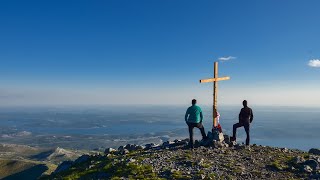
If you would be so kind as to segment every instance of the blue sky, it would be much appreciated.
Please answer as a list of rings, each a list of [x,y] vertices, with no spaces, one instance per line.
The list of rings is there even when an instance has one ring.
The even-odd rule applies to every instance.
[[[219,104],[240,104],[242,99],[248,99],[252,104],[263,105],[291,105],[320,106],[320,70],[319,66],[320,52],[320,25],[318,9],[320,2],[315,0],[301,1],[288,0],[280,1],[273,0],[255,1],[209,1],[166,0],[126,1],[120,0],[106,1],[27,1],[4,0],[0,2],[0,105],[96,104],[188,104],[192,98],[196,98],[204,104],[211,104],[212,84],[198,84],[199,79],[212,76],[213,62],[219,58],[231,56],[236,58],[220,63],[220,76],[229,75],[232,80],[219,83]]]

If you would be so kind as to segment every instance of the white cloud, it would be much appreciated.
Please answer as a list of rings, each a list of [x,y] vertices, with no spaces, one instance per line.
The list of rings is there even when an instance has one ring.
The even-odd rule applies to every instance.
[[[309,61],[308,65],[311,67],[313,67],[320,68],[320,60],[318,59],[313,59]]]
[[[223,61],[228,61],[234,59],[236,59],[236,57],[230,56],[226,56],[218,58],[218,60]]]

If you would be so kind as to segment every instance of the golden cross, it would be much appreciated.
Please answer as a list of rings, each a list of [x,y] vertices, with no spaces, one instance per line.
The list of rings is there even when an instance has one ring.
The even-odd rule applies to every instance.
[[[218,77],[218,62],[214,62],[214,78],[204,79],[200,80],[200,83],[204,83],[213,82],[213,114],[212,112],[213,118],[213,124],[215,128],[217,125],[217,119],[216,115],[217,109],[217,100],[218,86],[217,82],[220,81],[224,80],[228,80],[231,78],[227,76],[225,77]]]

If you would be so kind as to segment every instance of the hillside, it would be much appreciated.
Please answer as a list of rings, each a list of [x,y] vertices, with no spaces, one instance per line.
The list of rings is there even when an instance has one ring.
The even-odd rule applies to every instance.
[[[80,156],[85,153],[91,153],[87,151],[68,150],[57,147],[58,148],[44,148],[32,147],[24,145],[8,144],[0,144],[0,179],[35,179],[40,177],[41,175],[50,174],[54,171],[61,162],[68,160],[75,160]]]
[[[91,156],[85,155],[73,162],[69,161],[61,164],[54,173],[49,176],[43,177],[43,179],[141,179],[314,179],[320,178],[319,164],[320,162],[319,150],[315,150],[309,153],[298,150],[293,150],[285,148],[275,148],[255,145],[248,147],[239,144],[229,145],[223,142],[214,142],[206,147],[198,145],[193,151],[185,147],[187,140],[177,140],[174,142],[166,142],[161,145],[155,145],[149,144],[144,147],[133,145],[121,146],[118,150],[106,149],[106,154],[95,155]]]

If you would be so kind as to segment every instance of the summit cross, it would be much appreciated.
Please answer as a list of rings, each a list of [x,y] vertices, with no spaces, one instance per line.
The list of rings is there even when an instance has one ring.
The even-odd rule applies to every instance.
[[[217,127],[217,118],[215,114],[216,111],[217,113],[217,98],[218,90],[218,86],[217,82],[220,81],[224,80],[228,80],[231,78],[227,76],[223,77],[218,77],[218,62],[214,62],[214,78],[204,79],[200,80],[200,83],[204,83],[213,82],[213,109],[212,113],[213,119],[213,123],[214,127]]]

